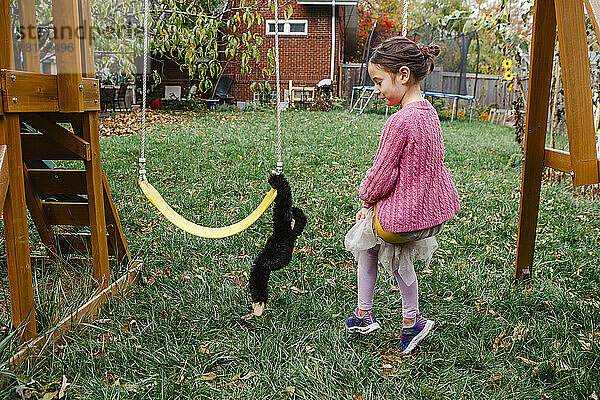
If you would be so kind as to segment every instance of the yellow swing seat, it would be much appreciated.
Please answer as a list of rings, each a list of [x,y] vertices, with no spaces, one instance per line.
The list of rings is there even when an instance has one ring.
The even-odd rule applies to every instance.
[[[222,238],[234,235],[246,229],[256,221],[272,203],[277,195],[277,191],[273,188],[267,193],[260,204],[252,213],[242,220],[234,224],[228,226],[216,228],[203,226],[196,224],[186,219],[171,208],[154,187],[148,182],[144,180],[140,180],[139,184],[144,194],[148,199],[157,209],[162,214],[172,223],[179,228],[193,235],[205,238]]]

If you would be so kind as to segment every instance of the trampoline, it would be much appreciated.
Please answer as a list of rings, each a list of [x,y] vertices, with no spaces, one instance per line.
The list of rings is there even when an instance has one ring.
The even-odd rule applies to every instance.
[[[469,121],[471,120],[473,107],[476,100],[479,60],[479,40],[477,31],[468,32],[457,35],[450,35],[442,31],[432,29],[430,24],[425,24],[408,32],[407,37],[417,43],[426,45],[432,42],[441,47],[440,55],[435,59],[435,70],[425,78],[422,84],[423,93],[425,97],[435,97],[452,99],[452,107],[451,120],[453,120],[460,100],[470,101]],[[374,97],[374,85],[368,74],[366,65],[376,47],[385,39],[400,34],[396,31],[382,31],[375,21],[365,44],[359,78],[359,84],[353,87],[351,101],[351,111],[364,112],[372,103]],[[467,69],[470,51],[476,54],[473,67],[475,78],[471,88],[467,83]]]

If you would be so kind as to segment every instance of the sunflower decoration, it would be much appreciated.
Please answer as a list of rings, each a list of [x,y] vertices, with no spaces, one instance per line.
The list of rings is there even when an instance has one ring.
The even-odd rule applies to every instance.
[[[504,59],[502,63],[502,67],[507,70],[511,69],[513,64],[512,60],[510,59]]]
[[[512,71],[509,70],[504,73],[505,80],[509,81],[513,80],[514,76],[514,73],[513,75]]]
[[[512,82],[508,85],[507,89],[508,91],[512,91],[514,88],[514,82]]]

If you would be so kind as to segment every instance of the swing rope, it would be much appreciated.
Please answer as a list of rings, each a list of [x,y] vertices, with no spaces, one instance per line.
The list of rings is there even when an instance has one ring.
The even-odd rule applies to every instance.
[[[274,0],[274,11],[275,33],[275,45],[276,79],[276,95],[277,97],[276,102],[277,124],[277,153],[278,157],[277,166],[277,172],[281,173],[283,169],[282,154],[282,150],[281,125],[281,121],[280,114],[281,116],[280,93],[280,73],[279,50],[278,8],[278,0]]]
[[[144,0],[144,7],[143,81],[142,108],[142,132],[141,149],[139,161],[139,184],[142,191],[151,203],[172,223],[179,228],[193,235],[205,238],[222,238],[234,235],[246,229],[258,219],[271,204],[277,195],[277,191],[273,188],[267,193],[259,205],[252,213],[242,220],[232,225],[218,228],[208,227],[196,224],[188,220],[173,210],[156,189],[148,182],[146,174],[146,160],[145,156],[146,134],[147,77],[148,65],[148,38],[149,0]],[[275,8],[275,46],[276,68],[276,83],[277,131],[277,173],[283,172],[282,147],[280,93],[279,48],[278,15],[278,7],[277,0],[274,0]]]
[[[402,27],[402,36],[406,37],[407,31],[408,10],[408,0],[403,0],[403,8]]]

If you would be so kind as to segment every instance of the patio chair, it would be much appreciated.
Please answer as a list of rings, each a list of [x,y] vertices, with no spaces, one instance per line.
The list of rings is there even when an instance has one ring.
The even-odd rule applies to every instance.
[[[127,110],[128,108],[126,104],[126,100],[125,100],[127,89],[127,84],[123,83],[124,84],[121,84],[118,90],[117,95],[115,99],[117,106],[120,110],[122,110],[121,106],[121,102],[123,105],[123,109]]]
[[[233,83],[234,79],[229,77],[221,76],[218,81],[215,88],[214,97],[220,101],[226,103],[230,103],[234,101],[235,97],[230,94],[229,92]]]
[[[100,93],[100,97],[101,111],[106,111],[108,108],[109,103],[114,111],[115,107],[115,89],[113,88],[101,87]]]

